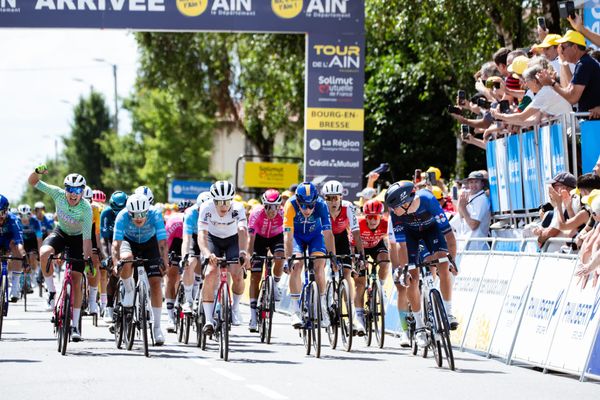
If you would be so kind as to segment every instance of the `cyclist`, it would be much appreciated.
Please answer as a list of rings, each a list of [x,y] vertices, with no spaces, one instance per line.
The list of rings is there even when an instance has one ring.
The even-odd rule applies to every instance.
[[[100,269],[101,263],[99,254],[100,250],[98,245],[100,242],[100,215],[101,211],[98,205],[93,203],[93,191],[89,186],[85,186],[83,193],[83,198],[89,202],[92,208],[92,231],[91,235],[92,239],[92,261],[94,268],[93,273],[88,271],[87,277],[89,286],[88,295],[88,303],[89,301],[88,311],[89,315],[96,315],[99,313],[97,300],[98,292],[98,287],[101,275],[97,274]]]
[[[386,192],[385,201],[390,209],[390,220],[388,226],[389,240],[391,244],[391,257],[393,265],[399,268],[403,265],[409,265],[412,282],[400,282],[408,285],[407,296],[412,308],[416,326],[415,338],[420,347],[427,347],[427,337],[423,327],[420,305],[419,284],[419,272],[416,268],[410,269],[419,262],[419,244],[423,245],[430,258],[442,260],[447,257],[449,251],[446,237],[454,247],[449,250],[453,257],[455,253],[455,239],[447,219],[438,202],[430,191],[426,189],[416,191],[413,183],[409,181],[401,181],[391,185]],[[437,269],[440,280],[440,286],[451,328],[456,329],[457,325],[456,319],[452,316],[451,301],[451,278],[447,260],[441,263]],[[400,310],[406,312],[408,308],[406,304],[402,304]]]
[[[34,211],[36,219],[41,223],[43,239],[45,239],[48,234],[54,229],[54,219],[49,216],[51,215],[46,214],[45,207],[45,203],[39,201],[34,204]]]
[[[344,189],[341,183],[335,180],[332,180],[325,183],[322,189],[322,195],[326,202],[331,218],[331,223],[335,244],[336,254],[345,255],[340,261],[343,266],[343,274],[350,286],[350,297],[354,299],[355,289],[351,277],[352,265],[350,242],[350,236],[362,260],[364,260],[364,251],[355,210],[353,204],[348,201],[343,200],[343,195]],[[354,318],[354,325],[360,337],[365,334],[365,329],[363,321],[359,318]]]
[[[165,340],[161,328],[162,292],[161,284],[162,282],[161,261],[164,266],[168,266],[168,259],[166,239],[167,235],[162,215],[150,207],[150,202],[146,196],[139,194],[133,194],[127,198],[126,208],[120,211],[115,222],[112,250],[113,263],[115,267],[120,260],[132,260],[136,257],[151,260],[144,265],[148,278],[150,289],[150,296],[154,323],[153,327],[155,342],[157,346],[163,345]],[[134,306],[135,285],[132,264],[127,262],[122,268],[120,275],[124,285],[125,293],[121,303],[123,307],[130,307]]]
[[[283,234],[283,211],[281,207],[282,199],[280,193],[274,189],[269,189],[262,196],[262,205],[256,206],[251,210],[248,226],[249,237],[248,248],[248,254],[256,254],[260,256],[267,256],[268,250],[276,257],[284,257]],[[251,317],[248,329],[252,332],[258,332],[256,311],[257,307],[257,300],[262,271],[264,260],[258,260],[252,264],[250,287],[250,299]],[[280,281],[283,271],[283,259],[278,259],[274,261],[273,277],[275,282],[275,289],[274,296],[276,301],[281,301],[281,290],[278,285]]]
[[[166,218],[165,226],[167,233],[167,246],[169,254],[175,254],[175,258],[170,260],[170,264],[167,270],[165,289],[165,299],[169,318],[166,328],[167,332],[175,332],[175,311],[174,306],[176,294],[176,289],[180,279],[178,266],[179,264],[182,245],[183,225],[184,214],[185,210],[193,204],[189,201],[181,201],[177,207],[177,211],[169,214]]]
[[[73,173],[66,176],[64,180],[64,189],[41,182],[39,175],[48,174],[46,165],[41,165],[29,176],[28,181],[30,185],[47,194],[54,200],[58,220],[57,225],[44,241],[40,250],[40,257],[42,272],[45,277],[45,283],[49,293],[47,310],[50,311],[54,309],[56,290],[53,277],[53,266],[46,272],[46,267],[48,260],[51,255],[65,252],[66,257],[80,260],[83,255],[87,261],[92,257],[92,209],[89,203],[82,198],[86,183],[85,178],[79,174]],[[82,297],[81,282],[85,267],[85,262],[75,260],[72,264],[73,298],[73,306],[71,334],[71,340],[77,342],[81,340],[81,336],[78,327]]]
[[[335,254],[335,245],[328,208],[324,200],[319,197],[316,187],[311,182],[304,182],[297,186],[296,193],[286,203],[284,210],[284,248],[286,258],[290,258],[292,254],[302,258],[305,248],[310,256],[320,256],[329,253]],[[291,267],[290,286],[289,286],[292,308],[291,324],[295,328],[301,328],[302,322],[299,307],[299,302],[302,290],[301,275],[303,263],[297,259]],[[327,310],[325,292],[326,278],[324,270],[325,266],[325,259],[318,259],[314,261],[315,276],[321,295],[322,310]],[[329,327],[329,318],[327,313],[323,313],[323,327]]]
[[[9,212],[9,202],[5,196],[0,195],[0,253],[10,252],[14,257],[26,257],[25,247],[24,249],[22,230],[19,224],[17,217],[13,214]],[[16,302],[20,297],[20,278],[22,274],[21,268],[14,266],[11,261],[8,265],[8,269],[11,274],[11,285],[10,302]]]
[[[211,200],[210,192],[206,191],[199,194],[194,205],[185,210],[184,217],[183,234],[181,255],[182,259],[188,255],[200,255],[200,250],[198,243],[198,227],[199,207],[206,201]],[[183,279],[185,298],[185,302],[181,309],[185,313],[192,313],[193,299],[195,299],[202,277],[197,258],[189,258],[184,270]]]
[[[93,209],[94,225],[94,230],[97,244],[100,244],[97,255],[99,259],[96,265],[99,267],[102,265],[102,260],[106,259],[111,252],[107,253],[102,245],[101,238],[101,215],[105,207],[106,196],[105,193],[99,190],[93,190],[92,200],[90,201]],[[107,270],[103,268],[97,268],[96,271],[101,271],[98,277],[100,293],[100,304],[101,312],[104,313],[108,303],[107,294],[108,272]]]
[[[145,186],[139,186],[139,187],[135,189],[134,194],[140,194],[146,196],[146,197],[149,202],[150,206],[154,206],[154,198],[153,193],[149,187]],[[164,209],[161,203],[160,206],[162,207],[158,207],[159,205],[158,203],[156,206],[157,207],[161,210],[159,210],[161,214],[163,213]]]
[[[241,260],[244,265],[247,261],[246,247],[248,238],[247,231],[247,221],[243,204],[232,200],[235,194],[235,187],[227,181],[216,181],[209,190],[213,201],[206,201],[200,208],[198,229],[199,233],[198,244],[203,256],[210,260],[206,270],[203,294],[203,306],[207,321],[203,331],[207,335],[214,333],[213,305],[214,293],[217,288],[219,274],[216,257],[225,257],[228,261]],[[242,322],[239,310],[239,304],[244,292],[245,281],[244,283],[242,266],[238,263],[228,266],[233,281],[232,288],[233,295],[232,320],[232,325],[240,325]]]
[[[108,265],[108,260],[111,254],[112,240],[114,233],[114,227],[117,214],[126,206],[127,194],[121,191],[115,191],[111,196],[109,200],[109,205],[102,212],[100,218],[100,241],[103,253],[106,257],[103,262],[105,270]],[[106,290],[107,298],[107,306],[104,310],[103,320],[107,323],[112,323],[113,317],[113,311],[114,295],[118,286],[118,277],[111,272],[108,278]]]
[[[20,218],[19,221],[22,231],[24,243],[24,247],[27,254],[27,264],[34,267],[33,270],[37,271],[37,263],[42,240],[42,228],[40,222],[32,214],[31,207],[27,204],[20,204],[18,208]],[[27,272],[25,276],[25,280],[31,281],[31,273]],[[29,287],[30,293],[33,291],[30,283]]]

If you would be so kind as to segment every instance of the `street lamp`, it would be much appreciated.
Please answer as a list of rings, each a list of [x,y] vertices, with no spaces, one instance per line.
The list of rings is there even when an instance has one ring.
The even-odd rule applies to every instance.
[[[84,80],[80,78],[72,78],[73,81],[81,83],[85,85],[86,85],[89,83]],[[89,84],[90,90],[90,92],[93,92],[93,85],[91,84]]]
[[[109,62],[104,59],[100,58],[94,58],[94,61],[103,63],[107,64],[111,66],[113,71],[114,87],[114,124],[115,130],[118,135],[118,105],[117,82],[117,65]]]

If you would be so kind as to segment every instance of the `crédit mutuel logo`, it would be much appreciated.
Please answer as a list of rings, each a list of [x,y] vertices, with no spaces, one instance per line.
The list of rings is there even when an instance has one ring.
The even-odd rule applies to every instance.
[[[196,17],[204,13],[208,9],[209,3],[212,3],[210,10],[211,15],[224,16],[254,16],[256,13],[253,7],[253,0],[181,0],[177,0],[177,8],[183,15],[191,17]]]
[[[17,5],[17,0],[0,0],[0,13],[20,13],[20,9]]]

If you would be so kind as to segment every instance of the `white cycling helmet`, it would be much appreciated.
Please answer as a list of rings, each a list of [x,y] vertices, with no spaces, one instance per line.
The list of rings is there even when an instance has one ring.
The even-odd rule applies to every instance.
[[[72,174],[67,175],[64,180],[64,186],[75,187],[82,187],[86,186],[86,181],[84,177],[80,175],[75,173],[70,173]]]
[[[336,180],[332,180],[325,183],[322,189],[322,193],[324,196],[331,195],[342,195],[343,193],[343,187],[341,183]]]
[[[141,194],[134,194],[129,196],[127,200],[126,206],[128,213],[138,213],[147,212],[150,207],[150,203],[148,199],[145,195]]]
[[[34,209],[45,209],[45,204],[43,202],[39,201],[34,204]]]
[[[31,213],[31,207],[27,204],[20,204],[18,207],[18,213],[21,215],[30,215]]]
[[[200,205],[201,204],[212,198],[210,192],[203,192],[199,194],[197,198],[196,203]]]
[[[139,187],[135,189],[134,193],[136,194],[140,194],[146,196],[150,204],[154,204],[154,198],[153,193],[149,187],[145,186],[139,186]]]
[[[87,186],[85,186],[83,193],[83,198],[86,199],[91,202],[93,197],[93,191],[91,187]]]
[[[210,190],[210,194],[213,200],[221,201],[228,200],[232,200],[235,194],[235,190],[234,185],[227,181],[217,181],[211,186]]]

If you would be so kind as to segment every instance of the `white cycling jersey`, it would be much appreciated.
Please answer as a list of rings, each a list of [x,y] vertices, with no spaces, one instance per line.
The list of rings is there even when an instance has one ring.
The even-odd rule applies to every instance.
[[[198,231],[207,231],[212,235],[221,238],[225,238],[233,236],[238,233],[238,228],[247,228],[247,220],[244,207],[240,202],[232,201],[230,209],[225,215],[224,217],[220,217],[213,201],[207,201],[201,205],[199,212],[198,225]]]

